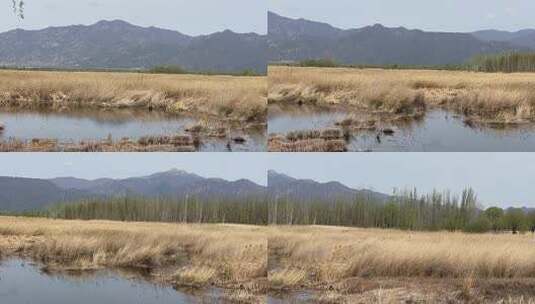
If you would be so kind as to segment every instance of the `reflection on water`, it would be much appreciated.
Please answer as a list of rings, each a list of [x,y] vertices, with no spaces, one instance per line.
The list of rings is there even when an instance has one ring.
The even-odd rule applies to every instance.
[[[292,131],[296,131],[318,129],[329,128],[334,126],[336,122],[341,121],[350,116],[348,113],[338,110],[332,110],[305,105],[301,106],[291,106],[269,105],[268,126],[268,134],[276,133],[285,134]]]
[[[466,125],[461,117],[454,116],[444,111],[436,110],[426,114],[422,121],[405,126],[401,126],[396,129],[396,133],[392,136],[382,136],[378,141],[376,133],[366,132],[353,136],[348,148],[353,151],[404,151],[449,152],[496,152],[519,151],[535,151],[535,131],[531,126],[519,127],[514,129],[498,130],[485,127],[476,128]]]
[[[202,140],[202,144],[199,150],[202,152],[263,152],[267,151],[267,137],[265,128],[253,128],[243,131],[231,131],[230,137],[225,139],[213,138],[205,138]],[[233,140],[241,137],[245,138],[246,142],[241,142]]]
[[[131,273],[128,279],[108,271],[95,272],[90,275],[79,276],[60,274],[46,274],[33,264],[17,259],[3,261],[0,265],[0,303],[19,304],[55,304],[59,303],[98,304],[112,303],[117,304],[131,304],[135,303],[144,304],[156,304],[206,303],[216,303],[219,290],[215,290],[194,294],[179,292],[171,288],[148,283]]]
[[[535,129],[529,125],[500,130],[486,127],[475,128],[466,124],[462,118],[442,110],[430,110],[422,119],[403,123],[393,124],[395,133],[391,136],[386,136],[376,131],[357,131],[349,141],[348,146],[349,151],[388,151],[393,152],[397,151],[418,152],[454,152],[459,151],[472,152],[480,152],[535,151]],[[269,125],[269,133],[278,133],[285,134],[291,131],[330,128],[334,127],[336,122],[341,122],[344,118],[355,117],[353,113],[341,111],[327,111],[316,108],[294,106],[292,110],[285,107],[284,112],[270,106]]]
[[[26,141],[36,138],[49,139],[56,139],[60,142],[78,142],[86,140],[93,140],[97,141],[105,139],[110,136],[115,140],[119,140],[125,137],[136,140],[144,136],[153,136],[186,134],[185,129],[199,122],[193,117],[168,114],[156,111],[150,112],[125,109],[115,109],[111,110],[80,110],[67,112],[19,111],[0,111],[0,123],[6,127],[0,134],[0,140],[6,140],[11,138]],[[202,138],[199,150],[205,152],[219,151],[223,152],[228,151],[266,151],[266,134],[264,129],[244,130],[231,131],[230,138]],[[232,137],[244,137],[247,141],[237,143]]]
[[[94,111],[81,111],[65,113],[53,112],[20,111],[12,112],[0,112],[0,121],[7,127],[0,137],[7,138],[15,138],[29,141],[33,138],[53,138],[62,141],[102,140],[109,135],[117,139],[128,137],[135,139],[144,136],[155,135],[176,134],[183,131],[187,126],[192,124],[196,121],[189,117],[170,115],[159,112],[146,112],[142,113],[128,110]]]

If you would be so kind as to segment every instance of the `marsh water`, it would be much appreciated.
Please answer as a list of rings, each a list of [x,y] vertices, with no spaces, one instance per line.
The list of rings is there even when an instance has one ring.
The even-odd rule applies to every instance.
[[[26,141],[36,138],[47,139],[56,139],[60,142],[78,142],[86,140],[102,140],[110,137],[117,140],[127,137],[134,140],[144,136],[152,136],[185,134],[185,129],[197,123],[198,119],[188,116],[172,115],[156,111],[151,112],[143,111],[113,109],[115,110],[81,110],[68,112],[26,111],[0,111],[0,123],[6,127],[0,134],[0,140],[5,140],[11,138]],[[230,150],[237,151],[264,151],[266,142],[265,130],[256,129],[245,131],[233,131],[231,136],[242,136],[246,138],[246,142],[238,144],[229,139],[215,138],[208,138],[201,141],[200,151],[226,151]]]
[[[331,128],[335,126],[335,123],[339,122],[350,116],[349,114],[343,111],[304,105],[302,106],[289,106],[269,105],[268,126],[268,133],[286,134],[292,131],[311,130],[316,129]]]
[[[353,151],[375,151],[394,152],[398,151],[429,152],[454,152],[458,151],[471,152],[482,152],[535,151],[535,127],[530,125],[513,127],[505,129],[496,129],[488,127],[474,127],[466,124],[463,118],[443,110],[436,109],[430,111],[421,119],[399,124],[393,124],[394,134],[387,136],[377,131],[363,131],[355,132],[348,142],[348,150]],[[292,131],[331,128],[335,127],[335,123],[354,116],[354,114],[339,110],[329,110],[311,107],[298,106],[282,109],[270,107],[268,127],[269,134],[274,133],[285,134]]]
[[[216,289],[199,291],[192,293],[181,292],[169,287],[161,286],[149,283],[143,279],[141,274],[133,273],[120,275],[110,271],[101,271],[88,274],[49,274],[43,271],[35,264],[19,259],[11,259],[0,262],[0,303],[19,304],[47,304],[68,303],[91,304],[97,303],[132,304],[136,303],[143,304],[155,304],[208,303],[216,303],[221,291]]]

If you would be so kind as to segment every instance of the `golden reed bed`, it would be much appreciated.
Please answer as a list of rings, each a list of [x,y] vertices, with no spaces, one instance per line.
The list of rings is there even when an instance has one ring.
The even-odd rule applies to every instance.
[[[310,293],[313,303],[399,303],[405,301],[415,301],[419,303],[532,303],[529,299],[535,299],[535,237],[531,234],[518,235],[506,234],[473,234],[442,232],[410,232],[406,231],[315,226],[288,227],[284,226],[259,227],[242,225],[142,223],[128,223],[105,221],[74,221],[13,217],[0,217],[0,257],[19,256],[35,260],[50,270],[87,270],[103,268],[151,268],[155,281],[182,286],[206,287],[212,284],[234,291],[232,299],[241,303],[264,303],[266,293],[286,299],[295,292]]]
[[[421,300],[425,303],[480,303],[501,300],[505,303],[533,303],[524,300],[531,296],[535,300],[535,237],[531,234],[520,235],[504,234],[473,234],[442,232],[413,232],[389,230],[307,226],[303,227],[273,227],[268,232],[270,262],[268,277],[273,289],[303,288],[316,289],[325,301],[335,299],[341,303],[365,303],[369,302],[398,303],[404,300]]]
[[[423,112],[429,107],[438,106],[456,111],[470,118],[484,122],[514,123],[535,121],[535,74],[529,73],[481,73],[458,71],[412,70],[355,69],[351,68],[310,68],[275,66],[269,66],[269,102],[310,103],[324,105],[338,105],[349,106],[364,112],[379,112],[397,114],[414,115]]]
[[[267,270],[267,239],[263,228],[238,225],[207,225],[152,223],[128,223],[105,221],[74,221],[13,217],[0,217],[0,256],[6,257],[18,255],[36,260],[48,268],[56,270],[67,269],[83,270],[120,267],[127,268],[144,268],[153,269],[154,280],[179,286],[205,287],[212,284],[232,290],[238,290],[238,295],[247,303],[255,303],[257,298],[265,293]]]
[[[0,70],[0,107],[29,108],[43,108],[60,110],[81,107],[151,108],[172,113],[185,113],[210,115],[216,118],[265,123],[267,90],[265,77],[211,76],[131,73],[75,72],[21,71]]]

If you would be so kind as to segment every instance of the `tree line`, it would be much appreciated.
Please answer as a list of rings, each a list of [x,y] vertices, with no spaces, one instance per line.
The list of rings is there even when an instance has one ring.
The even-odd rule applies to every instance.
[[[134,221],[188,223],[229,223],[255,225],[324,225],[369,228],[397,229],[417,231],[459,231],[479,233],[491,232],[501,232],[522,233],[528,231],[535,232],[535,210],[526,210],[519,208],[502,209],[496,206],[484,209],[479,206],[476,194],[469,188],[457,195],[447,191],[420,195],[417,190],[395,192],[387,200],[368,195],[356,195],[354,199],[310,200],[296,200],[283,197],[257,196],[240,199],[198,199],[194,197],[188,197],[184,199],[164,198],[150,198],[135,196],[84,199],[76,202],[56,204],[46,209],[24,212],[15,215],[44,217],[58,219]]]
[[[483,55],[477,56],[472,60],[468,66],[472,70],[480,72],[502,72],[506,73],[519,72],[535,72],[535,53],[526,53],[510,52],[496,55]]]
[[[56,204],[44,210],[38,210],[26,212],[20,215],[44,217],[59,219],[103,220],[126,221],[163,222],[188,223],[228,223],[258,225],[267,225],[267,205],[264,197],[252,197],[241,199],[223,199],[203,200],[188,197],[184,199],[132,197],[117,197],[85,199],[77,202]]]
[[[496,207],[492,207],[484,210],[478,206],[477,196],[472,189],[466,189],[459,195],[455,195],[448,191],[442,192],[434,191],[430,194],[421,195],[415,190],[395,193],[387,201],[371,196],[356,196],[354,200],[343,200],[335,199],[331,201],[301,201],[284,198],[269,199],[269,223],[275,225],[325,225],[372,228],[398,229],[420,231],[461,231],[470,232],[509,231],[513,233],[523,232],[528,230],[535,231],[535,212],[526,212],[522,209],[511,208],[506,210]]]
[[[345,64],[341,64],[332,59],[309,59],[298,62],[284,65],[304,67],[332,68],[338,67],[364,69],[365,68],[377,68],[397,70],[411,70],[415,69],[432,70],[470,71],[494,73],[501,72],[505,73],[522,72],[535,72],[535,52],[506,52],[508,53],[481,55],[478,55],[464,63],[440,65],[402,65],[398,64],[378,65],[369,65],[363,64],[357,65]]]

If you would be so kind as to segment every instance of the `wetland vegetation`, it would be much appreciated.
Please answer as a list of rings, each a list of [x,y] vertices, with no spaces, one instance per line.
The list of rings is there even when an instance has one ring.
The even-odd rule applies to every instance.
[[[483,207],[472,189],[468,188],[458,194],[448,191],[419,194],[417,190],[395,191],[390,197],[367,191],[355,193],[355,199],[333,193],[328,199],[310,198],[303,194],[296,196],[273,195],[269,200],[269,221],[268,244],[269,248],[268,277],[270,285],[270,296],[281,303],[287,301],[297,303],[525,303],[534,298],[535,274],[534,254],[535,210],[528,208]],[[313,181],[301,180],[302,187],[337,187],[335,182],[310,185]]]
[[[389,230],[319,226],[278,226],[269,231],[269,278],[271,296],[281,302],[306,303],[509,303],[530,303],[535,295],[533,291],[535,286],[533,235],[529,234],[516,235],[497,233],[478,234],[457,232],[420,232],[390,229]]]
[[[265,150],[266,102],[267,91],[264,77],[209,75],[184,75],[108,72],[83,72],[0,70],[0,106],[7,122],[0,122],[3,126],[1,151],[195,151],[204,150],[200,147],[204,142],[216,151],[240,150],[253,151]],[[78,118],[91,111],[98,118],[93,120],[93,128],[100,132],[83,137],[79,135],[68,139],[54,137],[55,133],[46,131],[61,128],[69,129],[78,127],[78,120],[56,122],[50,113],[69,118]],[[137,113],[132,119],[125,122],[144,132],[126,135],[122,132],[116,132],[114,126],[104,135],[102,124],[98,124],[99,116],[106,117],[122,111],[133,111]],[[176,123],[170,127],[169,118],[164,119],[161,127],[149,128],[145,118],[153,116],[154,112],[175,117]],[[179,142],[171,140],[155,141],[156,144],[146,145],[139,141],[140,137],[165,138],[173,139],[177,136],[190,138]],[[40,137],[29,137],[30,124],[35,124],[47,120],[41,128]],[[32,122],[24,122],[22,130],[20,124],[14,125],[14,121],[22,119],[20,112],[32,114]],[[44,119],[40,114],[46,112],[49,116]],[[212,144],[217,139],[219,144]],[[63,124],[57,127],[54,123]]]
[[[278,114],[271,115],[272,107],[294,106],[298,108],[306,105],[321,108],[327,108],[337,113],[346,113],[346,116],[321,127],[320,132],[324,129],[338,128],[342,133],[356,135],[371,131],[380,137],[393,134],[409,122],[423,120],[428,114],[439,110],[450,113],[452,117],[458,116],[467,133],[477,127],[479,134],[468,134],[474,141],[483,143],[467,150],[485,151],[490,150],[495,151],[510,145],[510,137],[519,138],[515,132],[501,132],[501,139],[496,139],[495,130],[514,130],[531,126],[535,120],[535,104],[532,75],[528,73],[491,73],[460,71],[432,70],[403,70],[299,67],[291,66],[269,66],[269,94],[268,98],[270,115],[268,126]],[[325,139],[320,142],[317,137],[292,139],[288,132],[276,133],[270,132],[269,151],[330,151],[327,147],[332,147],[334,142]],[[421,136],[440,138],[446,133],[458,133],[455,121],[443,121],[441,130],[433,130]],[[440,146],[427,148],[415,147],[424,151],[456,151],[453,143],[445,142]],[[525,151],[534,149],[530,140],[527,145],[520,142],[516,144],[515,149]],[[347,145],[346,150],[356,151],[369,149],[360,149]],[[424,145],[434,142],[433,138],[426,138]],[[436,129],[432,125],[421,129]],[[408,146],[399,150],[412,150]],[[310,131],[309,128],[298,131]]]
[[[105,269],[130,270],[146,270],[146,280],[180,288],[195,288],[199,289],[217,287],[224,289],[223,296],[231,303],[257,303],[263,299],[267,285],[266,279],[267,263],[267,239],[264,233],[264,228],[254,226],[223,224],[180,224],[68,220],[57,220],[41,218],[8,217],[4,216],[0,218],[0,252],[3,259],[13,257],[37,261],[46,272],[79,271],[92,271]]]
[[[60,274],[112,271],[113,276],[143,272],[142,281],[177,289],[180,298],[236,303],[394,303],[415,301],[425,303],[522,303],[534,297],[535,279],[533,236],[529,231],[535,231],[535,212],[528,209],[490,207],[485,209],[480,204],[474,191],[469,188],[457,195],[448,191],[420,194],[415,190],[397,192],[390,196],[357,195],[354,199],[310,200],[289,199],[284,197],[198,200],[192,197],[181,200],[135,197],[96,198],[55,205],[40,211],[14,213],[0,217],[0,256],[7,265],[14,259],[35,264],[43,273]]]

